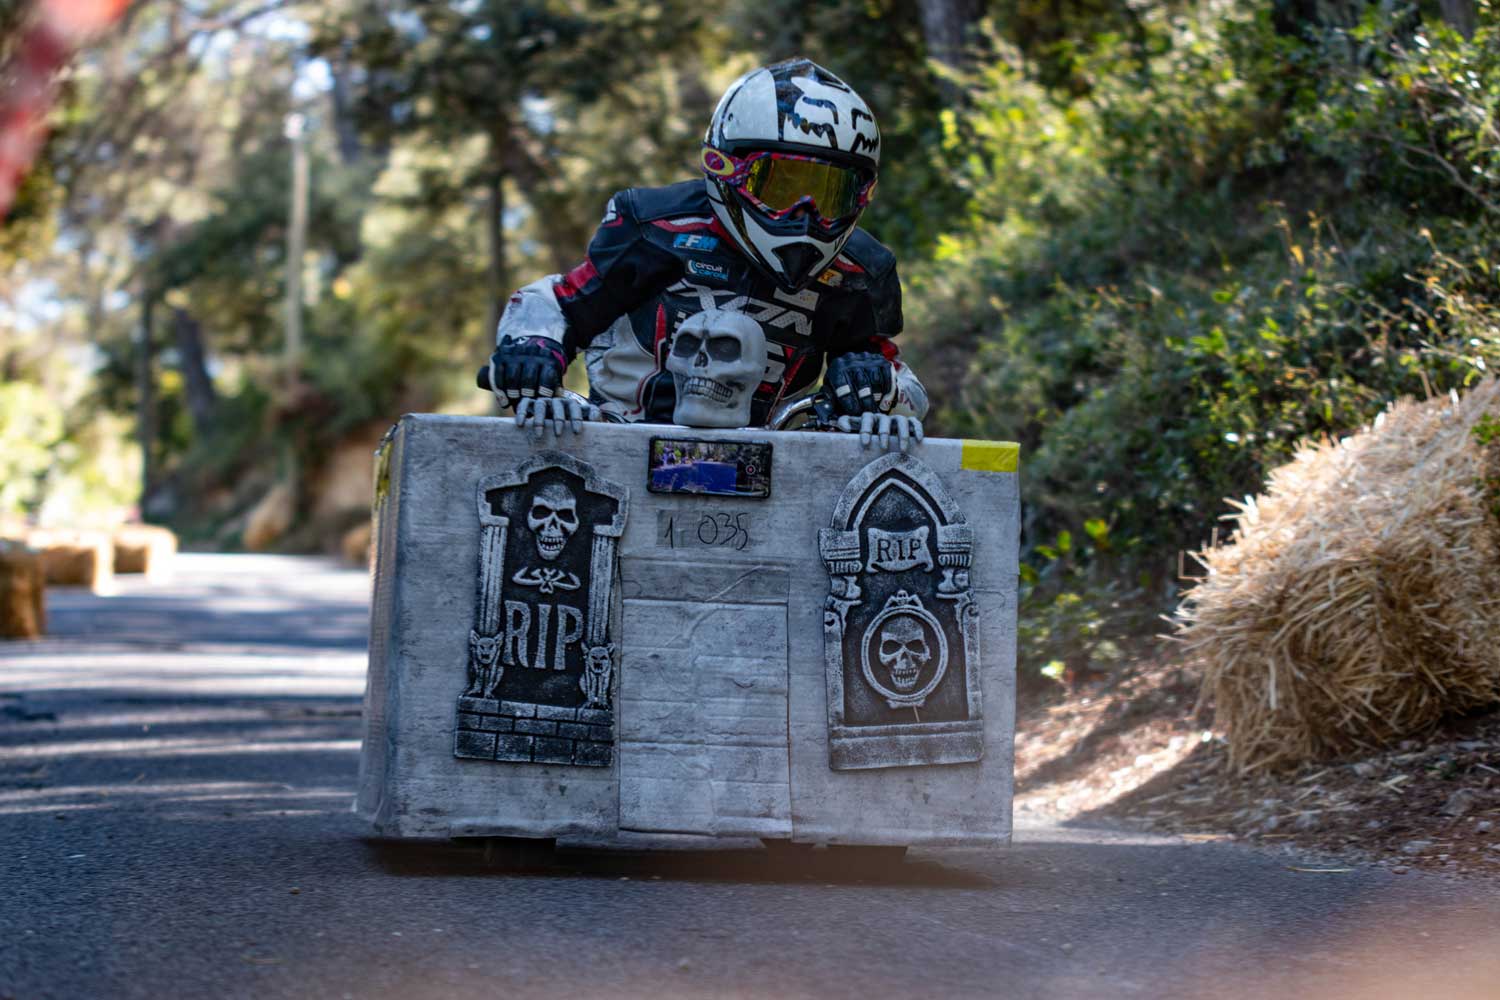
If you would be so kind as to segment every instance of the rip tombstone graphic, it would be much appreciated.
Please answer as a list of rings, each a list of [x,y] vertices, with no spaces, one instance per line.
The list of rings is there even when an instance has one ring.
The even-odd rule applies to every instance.
[[[614,745],[613,683],[616,672],[615,556],[627,513],[627,489],[598,476],[592,466],[560,452],[543,452],[522,463],[512,474],[485,479],[478,486],[479,557],[475,619],[470,635],[465,688],[458,700],[454,756],[482,760],[609,767]]]
[[[873,461],[853,477],[836,504],[831,527],[820,530],[820,552],[830,579],[824,622],[830,768],[841,770],[968,763],[984,756],[977,610],[970,580],[974,536],[962,512],[935,472],[914,457],[893,453]]]

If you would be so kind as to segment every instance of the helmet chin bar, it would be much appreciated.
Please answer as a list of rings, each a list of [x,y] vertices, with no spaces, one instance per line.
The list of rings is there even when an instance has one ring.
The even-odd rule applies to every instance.
[[[714,213],[739,248],[787,292],[798,292],[810,285],[830,265],[854,230],[853,222],[839,235],[830,239],[821,239],[813,232],[795,235],[780,236],[768,231],[758,223],[754,213],[745,211],[720,185],[712,181],[706,181]],[[788,274],[784,260],[776,249],[793,245],[805,246],[815,251],[804,274]]]

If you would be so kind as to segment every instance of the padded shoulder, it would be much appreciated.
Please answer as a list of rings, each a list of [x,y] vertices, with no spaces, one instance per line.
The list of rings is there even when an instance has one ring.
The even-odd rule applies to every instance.
[[[873,276],[880,276],[894,268],[896,261],[894,254],[884,245],[862,229],[856,228],[842,249],[840,254],[851,260]]]
[[[641,222],[646,222],[683,216],[708,216],[712,214],[705,183],[701,178],[655,188],[631,188],[625,194],[635,219]]]

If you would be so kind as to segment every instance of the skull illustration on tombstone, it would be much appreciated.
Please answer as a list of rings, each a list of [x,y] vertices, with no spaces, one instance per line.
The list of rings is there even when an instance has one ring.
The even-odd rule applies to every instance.
[[[905,693],[915,688],[920,672],[931,658],[931,653],[922,623],[915,616],[899,615],[888,620],[881,631],[878,658],[888,672],[893,686],[898,692]]]
[[[555,483],[540,489],[533,499],[527,517],[528,526],[534,534],[538,552],[542,559],[550,561],[556,559],[562,552],[569,539],[579,526],[576,498],[567,487]]]
[[[741,313],[710,309],[689,317],[675,333],[667,366],[673,377],[677,395],[672,421],[682,426],[739,428],[749,425],[752,397],[763,376],[767,361],[767,341],[760,323]]]

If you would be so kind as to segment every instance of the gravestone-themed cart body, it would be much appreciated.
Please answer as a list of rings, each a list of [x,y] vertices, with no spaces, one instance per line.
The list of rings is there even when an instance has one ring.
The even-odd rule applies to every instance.
[[[849,434],[599,424],[559,438],[518,433],[511,420],[411,415],[394,427],[377,458],[375,593],[357,812],[388,836],[568,838],[593,843],[635,843],[641,835],[782,840],[843,845],[999,846],[1010,837],[1018,505],[1014,445],[930,439],[907,454],[866,450]]]

